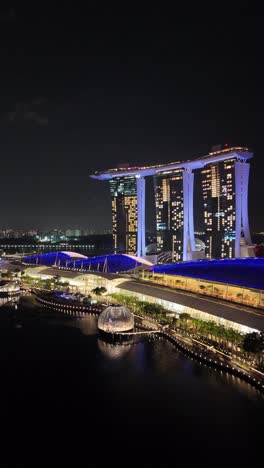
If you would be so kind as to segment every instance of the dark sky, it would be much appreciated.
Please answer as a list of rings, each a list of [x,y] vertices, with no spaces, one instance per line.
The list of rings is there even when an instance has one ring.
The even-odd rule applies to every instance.
[[[263,200],[264,196],[264,145],[263,92],[264,74],[262,70],[264,44],[263,37],[263,18],[258,11],[251,11],[247,3],[240,2],[238,9],[210,11],[194,8],[188,2],[188,9],[176,11],[153,7],[145,10],[130,3],[129,11],[102,6],[83,8],[77,6],[78,2],[66,2],[68,6],[47,6],[42,2],[32,9],[11,2],[0,8],[1,65],[1,95],[0,146],[1,161],[0,210],[0,227],[83,227],[101,229],[112,227],[108,184],[89,179],[89,173],[124,162],[139,163],[181,160],[207,154],[213,144],[226,143],[248,146],[253,149],[255,156],[252,166],[249,199],[251,225],[253,230],[264,230]]]

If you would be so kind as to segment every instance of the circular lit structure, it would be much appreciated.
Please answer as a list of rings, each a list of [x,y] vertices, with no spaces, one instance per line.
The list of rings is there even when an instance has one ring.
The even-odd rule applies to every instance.
[[[205,249],[205,243],[200,239],[196,237],[195,238],[195,250],[198,251],[204,251]]]
[[[98,328],[102,331],[108,333],[115,333],[126,332],[132,330],[134,326],[134,317],[130,310],[124,306],[116,305],[108,306],[100,315],[98,321]]]

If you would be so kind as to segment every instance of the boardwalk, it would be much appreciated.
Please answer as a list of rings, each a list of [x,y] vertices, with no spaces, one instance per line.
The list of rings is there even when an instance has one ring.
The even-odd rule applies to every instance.
[[[162,332],[159,330],[141,330],[143,331],[129,332],[119,332],[111,333],[114,335],[123,336],[140,335],[148,335],[159,334]]]

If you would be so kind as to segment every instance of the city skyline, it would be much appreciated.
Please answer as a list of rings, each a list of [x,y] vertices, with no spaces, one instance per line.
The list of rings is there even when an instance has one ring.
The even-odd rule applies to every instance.
[[[48,8],[39,15],[23,5],[16,7],[11,18],[1,6],[0,33],[3,42],[0,133],[1,175],[1,222],[6,225],[44,228],[48,226],[90,226],[95,229],[111,228],[111,214],[105,202],[108,192],[107,184],[98,185],[87,177],[92,172],[127,161],[131,164],[156,163],[174,160],[184,160],[207,153],[213,144],[245,145],[252,149],[255,155],[249,191],[249,209],[250,223],[254,231],[264,229],[262,213],[255,200],[264,198],[264,187],[262,182],[264,142],[262,136],[262,95],[261,44],[262,30],[259,17],[241,6],[239,12],[228,11],[228,16],[204,14],[199,17],[197,9],[187,16],[173,17],[159,9],[142,11],[140,16],[91,7],[87,16],[77,9]],[[236,34],[242,24],[246,24],[247,35]],[[151,205],[147,210],[147,215],[154,211]]]
[[[84,466],[94,459],[86,448],[95,438],[106,454],[129,453],[128,440],[142,441],[147,457],[175,458],[174,449],[190,446],[195,462],[217,458],[225,465],[235,462],[259,459],[264,393],[264,220],[262,202],[264,195],[263,81],[263,16],[247,2],[205,5],[201,2],[161,4],[94,2],[17,2],[12,0],[0,4],[1,76],[0,99],[0,308],[1,381],[3,441],[2,466],[23,466],[45,464]],[[157,449],[145,450],[147,440],[157,441]]]

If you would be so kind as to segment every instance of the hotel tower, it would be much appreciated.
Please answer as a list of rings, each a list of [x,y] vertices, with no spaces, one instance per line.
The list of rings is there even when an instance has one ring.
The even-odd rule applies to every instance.
[[[195,174],[200,173],[202,180],[202,199],[198,200],[203,218],[205,237],[205,250],[204,254],[206,258],[234,258],[252,256],[253,252],[251,241],[248,218],[248,186],[250,165],[248,161],[252,158],[253,154],[246,148],[240,147],[224,148],[218,149],[199,159],[148,166],[116,168],[90,176],[96,179],[109,181],[112,204],[113,238],[115,251],[130,254],[136,254],[140,257],[145,256],[145,177],[154,177],[154,183],[156,214],[157,253],[170,252],[172,261],[197,259],[199,255],[195,248],[194,227],[194,188]]]

